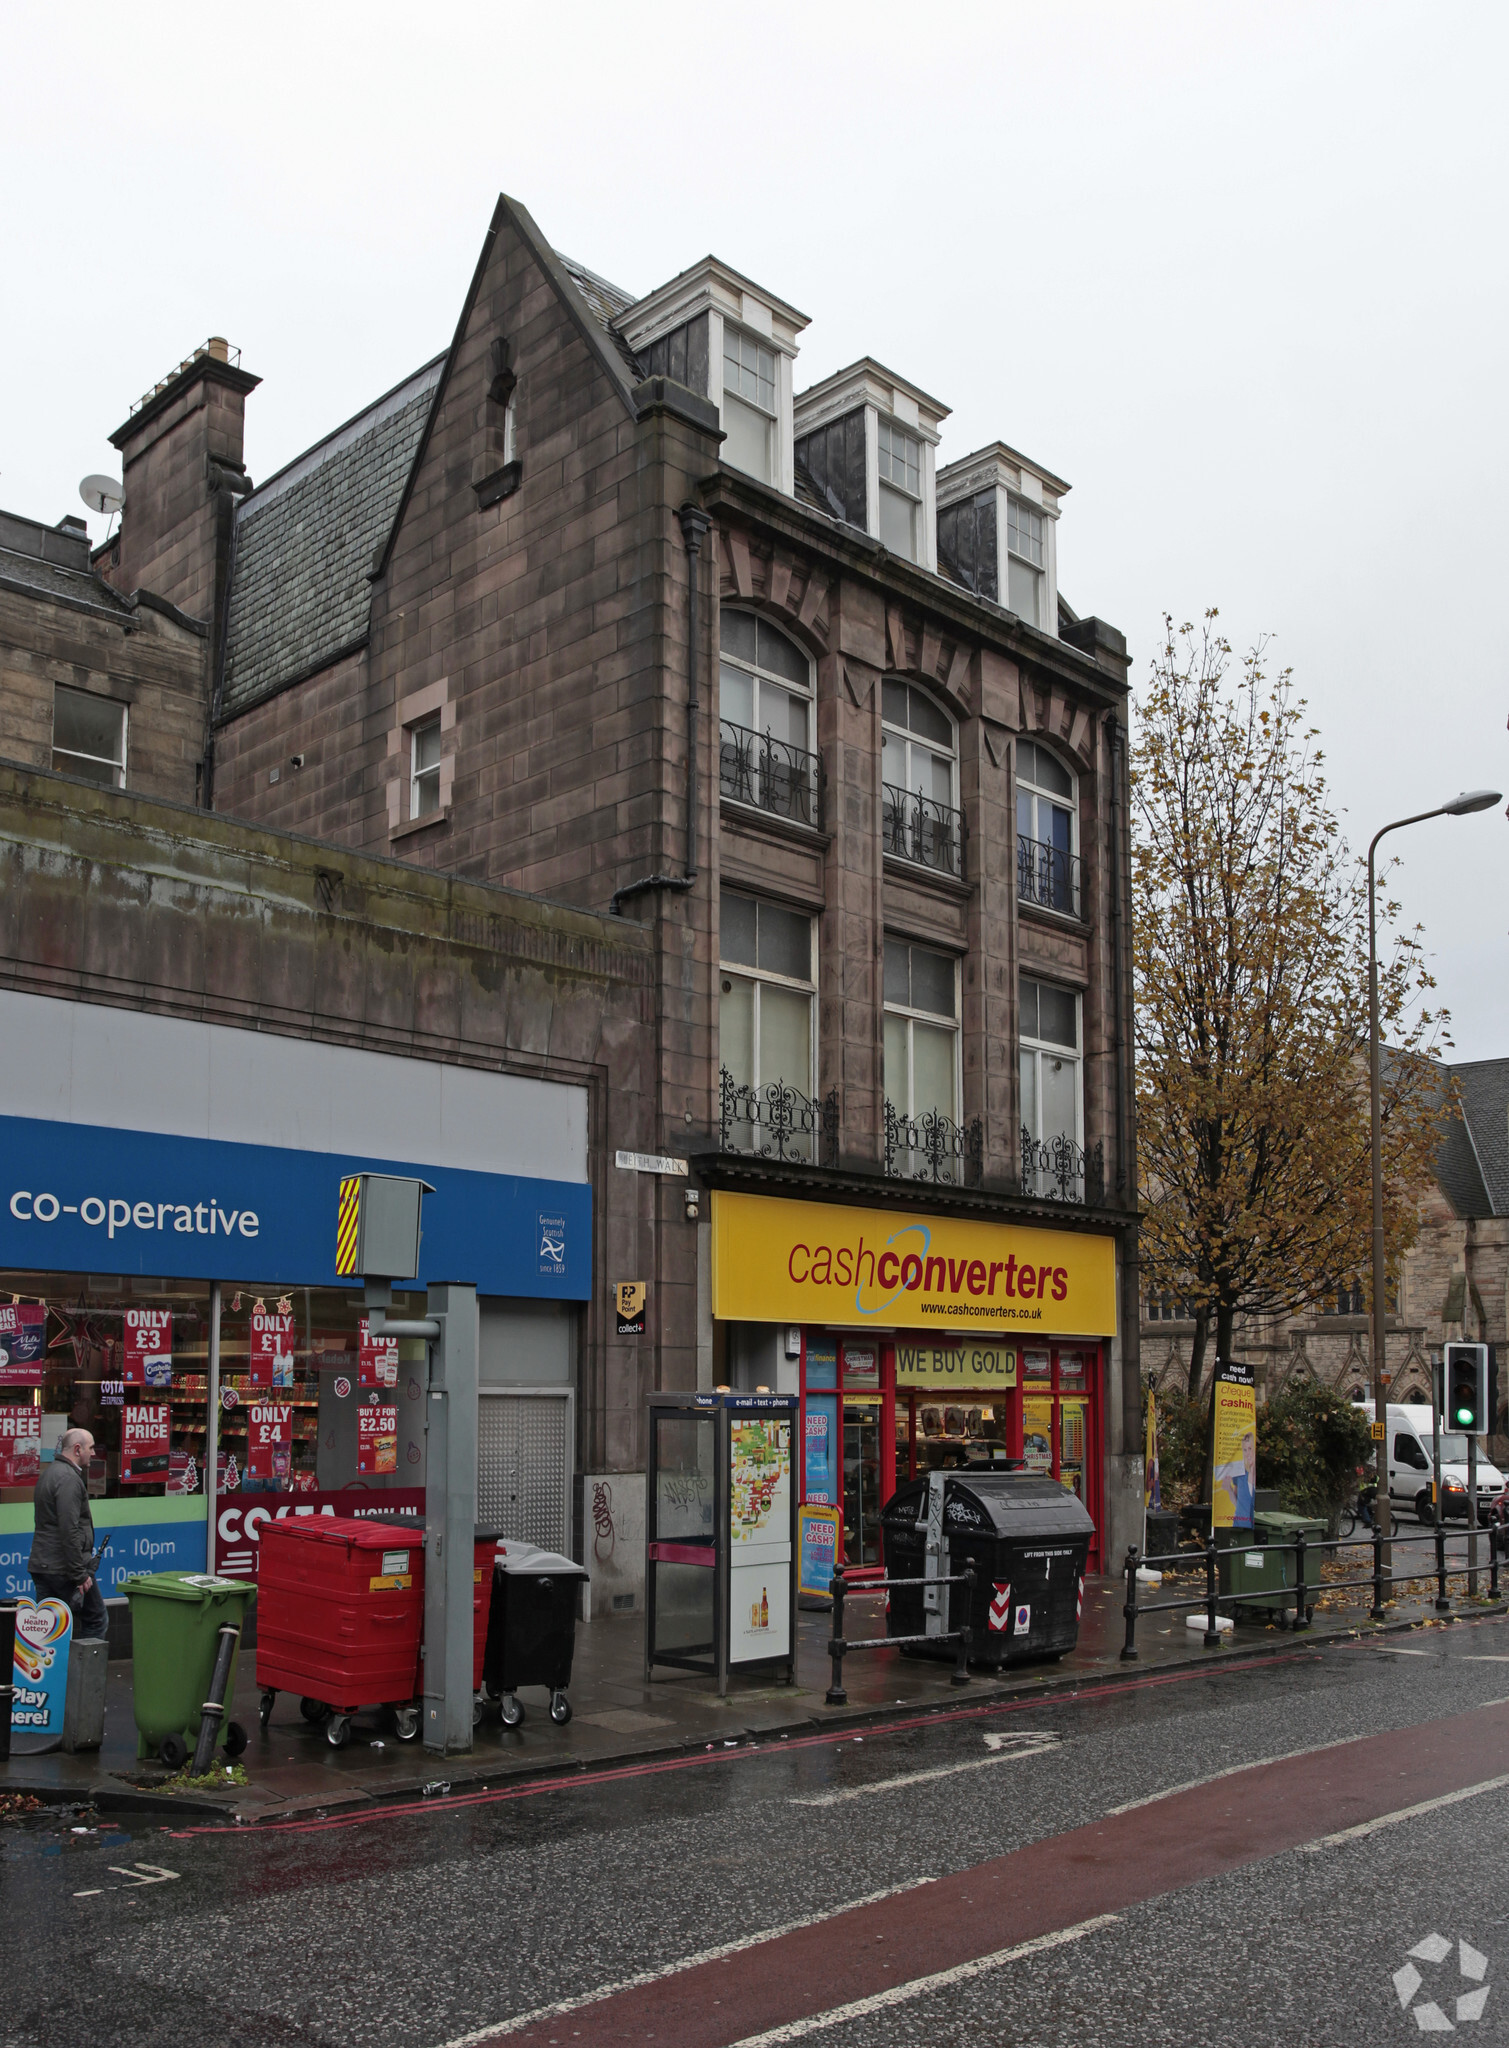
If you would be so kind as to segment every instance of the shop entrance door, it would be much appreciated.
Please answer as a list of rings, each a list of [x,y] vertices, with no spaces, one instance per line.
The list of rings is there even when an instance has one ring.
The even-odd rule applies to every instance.
[[[875,1395],[843,1395],[843,1526],[845,1566],[876,1566],[881,1562],[880,1519],[882,1480],[881,1455],[881,1396]]]

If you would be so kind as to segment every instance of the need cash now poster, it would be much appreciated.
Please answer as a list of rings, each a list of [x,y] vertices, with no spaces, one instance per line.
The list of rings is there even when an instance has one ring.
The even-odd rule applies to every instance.
[[[1212,1389],[1212,1528],[1252,1529],[1256,1483],[1256,1434],[1255,1389],[1251,1367],[1236,1363],[1217,1362]]]

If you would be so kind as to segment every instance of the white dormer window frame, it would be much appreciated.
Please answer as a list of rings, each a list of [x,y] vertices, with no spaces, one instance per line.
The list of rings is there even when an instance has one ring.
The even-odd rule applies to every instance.
[[[1057,529],[1062,501],[1071,486],[1000,442],[946,467],[937,481],[937,500],[942,511],[990,492],[994,494],[996,527],[996,593],[992,601],[1048,634],[1058,637]],[[1036,576],[1037,616],[1033,617],[1012,602],[1013,563],[1017,563],[1018,599],[1025,595],[1020,586],[1023,575]]]
[[[803,393],[794,423],[797,440],[863,409],[865,443],[866,531],[897,554],[936,574],[936,452],[941,424],[949,410],[914,387],[902,384],[882,366],[867,358]],[[898,527],[908,503],[914,506],[910,549]]]
[[[687,323],[705,316],[708,324],[708,397],[717,407],[725,437],[720,458],[734,470],[744,467],[737,458],[752,420],[764,413],[772,423],[764,480],[787,496],[794,495],[793,436],[793,363],[808,317],[711,257],[630,307],[615,324],[632,349],[641,350]],[[733,389],[728,382],[730,361],[743,367],[746,350],[763,350],[774,357],[774,378],[762,379],[756,369],[751,392],[740,375]]]

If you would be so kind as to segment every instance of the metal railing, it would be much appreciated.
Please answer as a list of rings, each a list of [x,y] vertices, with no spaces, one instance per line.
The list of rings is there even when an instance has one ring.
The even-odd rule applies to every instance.
[[[812,1098],[780,1080],[757,1086],[737,1083],[726,1066],[720,1068],[720,1148],[775,1160],[837,1166],[841,1104],[836,1086],[822,1099]]]
[[[817,830],[822,828],[823,802],[823,769],[820,755],[725,719],[720,719],[720,794],[724,798]]]
[[[1104,1141],[1087,1150],[1064,1132],[1051,1139],[1036,1139],[1024,1124],[1020,1131],[1020,1177],[1022,1193],[1044,1199],[1082,1204],[1103,1205],[1105,1197]]]
[[[1018,900],[1078,918],[1080,914],[1081,861],[1079,857],[1019,833],[1017,842]]]
[[[964,877],[965,824],[963,812],[948,805],[887,783],[882,785],[882,825],[884,853],[962,881]]]
[[[1300,1530],[1291,1542],[1259,1543],[1221,1550],[1210,1533],[1201,1552],[1183,1551],[1143,1557],[1134,1545],[1128,1548],[1125,1566],[1125,1641],[1120,1654],[1122,1661],[1137,1661],[1136,1624],[1141,1615],[1206,1610],[1205,1647],[1218,1646],[1220,1610],[1246,1604],[1280,1612],[1293,1600],[1289,1628],[1298,1631],[1309,1627],[1315,1593],[1370,1587],[1374,1597],[1369,1619],[1385,1619],[1384,1588],[1425,1576],[1418,1569],[1398,1571],[1384,1565],[1384,1549],[1422,1543],[1434,1544],[1435,1611],[1451,1613],[1447,1577],[1466,1573],[1472,1594],[1483,1569],[1474,1562],[1476,1544],[1469,1543],[1469,1562],[1449,1569],[1445,1556],[1446,1536],[1444,1525],[1422,1536],[1384,1536],[1375,1528],[1370,1537],[1307,1540]],[[1240,1556],[1248,1548],[1268,1556],[1293,1556],[1293,1584],[1247,1592],[1219,1591],[1220,1557]],[[1188,1565],[1204,1560],[1205,1592],[1191,1599],[1138,1601],[1138,1571],[1144,1568]],[[1361,1577],[1323,1581],[1307,1576],[1308,1553],[1318,1550],[1325,1554],[1356,1548],[1372,1550],[1372,1571]],[[1490,1598],[1499,1598],[1500,1556],[1509,1545],[1509,1532],[1493,1524],[1485,1530],[1468,1530],[1469,1539],[1485,1533],[1488,1537]]]
[[[983,1120],[978,1116],[965,1125],[939,1111],[930,1110],[917,1117],[902,1115],[887,1098],[884,1102],[884,1173],[889,1177],[977,1187],[983,1175]]]
[[[832,1576],[833,1632],[827,1647],[832,1662],[831,1682],[824,1701],[826,1705],[847,1705],[848,1695],[843,1683],[843,1657],[856,1651],[956,1642],[957,1650],[951,1683],[959,1687],[968,1683],[968,1661],[974,1635],[967,1616],[972,1612],[976,1572],[972,1562],[961,1573],[938,1577],[869,1579],[851,1588],[847,1586],[841,1566]],[[944,1586],[956,1584],[966,1586],[965,1617],[960,1628],[931,1635],[884,1636],[851,1641],[844,1636],[845,1598],[864,1597],[907,1586]]]

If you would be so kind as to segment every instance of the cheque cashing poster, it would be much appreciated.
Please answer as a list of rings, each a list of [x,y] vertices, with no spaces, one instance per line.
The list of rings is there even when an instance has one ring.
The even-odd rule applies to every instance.
[[[1216,1528],[1252,1528],[1256,1479],[1256,1430],[1254,1381],[1250,1367],[1232,1363],[1217,1363],[1213,1385],[1212,1406],[1212,1525]]]

